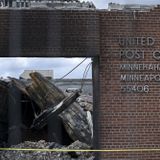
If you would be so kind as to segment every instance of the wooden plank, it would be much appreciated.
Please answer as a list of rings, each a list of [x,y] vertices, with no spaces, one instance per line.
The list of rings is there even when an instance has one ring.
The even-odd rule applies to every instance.
[[[65,96],[63,92],[46,78],[41,75],[40,73],[36,72],[30,74],[31,77],[33,82],[33,86],[37,85],[39,87],[36,90],[36,91],[41,93],[38,93],[43,95],[43,96],[46,100],[49,106],[54,105],[56,105],[65,98]]]
[[[25,94],[29,96],[30,98],[31,99],[36,102],[41,109],[42,111],[47,108],[53,105],[56,105],[65,98],[65,96],[61,90],[59,89],[52,83],[47,79],[40,74],[41,73],[35,72],[33,73],[30,74],[30,75],[32,79],[31,83],[27,84],[23,83],[22,81],[15,78],[10,78],[12,81],[13,85],[14,85]]]

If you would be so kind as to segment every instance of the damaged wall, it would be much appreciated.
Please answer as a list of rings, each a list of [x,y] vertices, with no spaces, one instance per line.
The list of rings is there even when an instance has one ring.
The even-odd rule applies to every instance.
[[[24,56],[29,57],[36,56],[45,57],[52,56],[56,57],[61,56],[67,57],[90,56],[94,56],[98,55],[99,51],[99,24],[97,11],[90,11],[86,10],[82,11],[78,10],[47,10],[42,9],[20,10],[0,10],[0,22],[0,56]]]
[[[67,57],[84,56],[96,56],[99,58],[94,59],[94,65],[96,70],[93,78],[94,84],[94,99],[95,109],[94,115],[100,114],[97,120],[93,119],[96,125],[96,131],[98,135],[96,138],[99,143],[99,149],[120,149],[145,148],[157,149],[160,145],[159,126],[160,122],[159,115],[159,81],[125,81],[120,79],[121,75],[127,75],[132,74],[129,70],[121,69],[122,64],[159,64],[159,52],[152,56],[155,50],[159,51],[160,40],[159,41],[160,33],[159,29],[160,21],[160,6],[150,11],[144,12],[107,11],[103,10],[98,11],[80,11],[76,10],[72,11],[50,10],[0,10],[0,44],[0,50],[1,56],[63,56]],[[114,152],[101,154],[101,159],[118,159],[159,160],[160,156],[160,152],[147,151],[149,152]],[[153,74],[157,75],[157,70],[153,70],[133,71],[133,74],[142,74],[144,75]],[[134,46],[131,41],[125,45],[118,40],[124,41],[128,37],[133,38],[140,37],[140,42],[134,42]],[[132,86],[132,85],[141,86],[140,89],[134,88],[130,94],[126,89],[127,85]],[[127,49],[133,53],[133,57],[129,54],[125,55]],[[143,88],[146,84],[149,88],[147,94]],[[147,42],[148,37],[155,40],[152,46],[151,41]],[[136,59],[138,54],[142,59]],[[137,49],[142,52],[137,54]]]
[[[120,78],[126,75],[137,75],[135,76],[144,75],[158,75],[159,73],[158,69],[149,68],[129,69],[121,67],[123,64],[134,65],[138,64],[143,65],[154,65],[159,64],[159,60],[160,38],[160,32],[159,28],[160,22],[160,6],[150,11],[140,12],[112,11],[114,12],[100,12],[100,25],[101,43],[100,66],[100,108],[99,106],[100,117],[98,121],[99,127],[98,131],[100,136],[99,141],[101,148],[106,149],[135,149],[140,148],[144,149],[148,148],[153,150],[160,147],[160,135],[159,137],[160,129],[159,127],[160,123],[160,105],[159,101],[160,97],[160,91],[159,80],[135,79],[126,79]],[[160,152],[155,152],[150,150],[147,152],[141,152],[140,150],[136,152],[117,152],[103,153],[103,155],[107,160],[111,159],[144,160],[156,160],[160,159]],[[148,44],[147,39],[151,38],[152,39]],[[138,52],[139,57],[135,56]],[[139,40],[135,41],[138,36]],[[152,44],[149,43],[153,40]],[[156,55],[154,54],[156,50]]]

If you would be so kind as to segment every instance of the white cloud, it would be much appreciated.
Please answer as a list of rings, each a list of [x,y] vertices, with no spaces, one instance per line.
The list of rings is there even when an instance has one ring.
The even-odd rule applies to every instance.
[[[101,9],[107,8],[107,3],[108,5],[107,0],[84,0],[87,1],[91,1],[95,4],[96,8]]]
[[[102,9],[106,9],[108,7],[108,3],[113,2],[113,3],[128,4],[149,4],[147,5],[154,4],[160,4],[160,1],[158,0],[151,0],[153,1],[149,0],[133,0],[135,1],[131,0],[92,0],[92,1],[95,5],[97,8]],[[87,1],[89,0],[85,0]]]
[[[61,77],[68,72],[83,60],[85,58],[0,58],[0,69],[1,67],[0,73],[0,77],[5,77],[9,76],[14,77],[19,77],[19,75],[25,70],[47,69],[50,69],[54,71],[54,76],[55,78],[59,78]],[[91,62],[91,59],[87,59],[86,61],[75,70],[68,76],[65,78],[82,78],[84,70],[87,64]],[[89,72],[88,78],[90,78],[92,77],[91,68]]]

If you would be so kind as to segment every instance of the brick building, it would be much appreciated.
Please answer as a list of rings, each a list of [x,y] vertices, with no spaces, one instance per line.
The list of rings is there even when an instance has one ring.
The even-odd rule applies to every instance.
[[[93,57],[94,107],[94,124],[95,148],[98,149],[108,150],[108,152],[103,152],[99,153],[100,159],[113,160],[160,160],[160,154],[160,88],[159,84],[160,78],[159,72],[160,48],[160,5],[153,9],[146,11],[127,11],[123,10],[119,11],[95,10],[41,10],[0,10],[0,56],[3,57]]]

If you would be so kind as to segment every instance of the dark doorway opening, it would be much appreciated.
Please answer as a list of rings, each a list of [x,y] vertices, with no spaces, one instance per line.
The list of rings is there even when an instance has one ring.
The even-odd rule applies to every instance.
[[[9,84],[9,89],[7,89],[8,86],[4,89],[3,93],[6,93],[5,97],[2,97],[1,101],[4,105],[3,115],[2,118],[4,115],[4,122],[0,125],[4,126],[1,133],[5,133],[2,139],[2,141],[8,143],[9,147],[11,145],[20,143],[27,140],[32,141],[43,139],[47,141],[53,141],[61,144],[62,145],[68,145],[73,142],[73,139],[71,139],[66,131],[66,129],[63,124],[62,120],[60,117],[52,118],[48,121],[48,125],[46,126],[41,130],[29,129],[32,124],[35,117],[41,113],[41,110],[35,101],[28,96],[28,95],[23,92],[19,90],[13,85],[13,86]],[[8,85],[8,83],[8,82],[1,80],[1,84],[2,88],[6,85]],[[77,82],[74,84],[72,80],[72,87],[76,85]],[[61,86],[62,82],[61,83],[57,84],[57,85]],[[8,119],[7,120],[6,115],[8,115]],[[3,82],[6,84],[2,85],[2,83]],[[6,107],[6,103],[7,105],[9,107]],[[68,80],[67,83],[69,83]],[[86,90],[89,91],[89,89]],[[55,123],[52,122],[57,122]],[[55,134],[52,133],[57,133]]]

